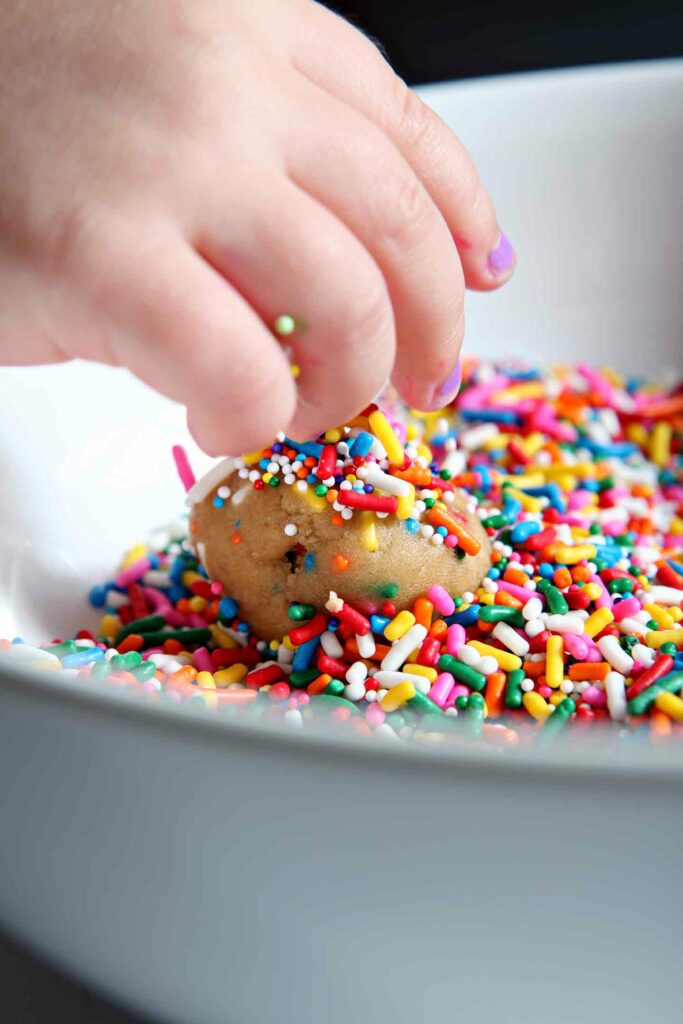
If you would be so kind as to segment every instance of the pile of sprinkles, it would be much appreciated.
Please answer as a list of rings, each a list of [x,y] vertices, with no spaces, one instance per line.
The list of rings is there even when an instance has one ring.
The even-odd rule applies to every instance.
[[[656,386],[584,365],[548,369],[483,363],[466,366],[463,390],[454,405],[435,414],[406,413],[402,427],[374,405],[346,427],[333,430],[306,446],[281,438],[268,449],[243,458],[237,467],[246,487],[292,486],[325,506],[340,526],[357,512],[394,517],[429,541],[466,553],[471,535],[446,507],[455,487],[470,495],[492,544],[492,566],[477,592],[454,597],[435,584],[408,609],[398,610],[389,594],[372,613],[343,600],[343,576],[323,608],[292,602],[288,635],[265,642],[252,634],[232,597],[206,575],[182,521],[129,551],[115,576],[90,592],[91,603],[104,612],[98,629],[36,647],[19,638],[0,641],[0,653],[18,663],[65,677],[99,680],[147,693],[153,699],[188,703],[219,712],[280,719],[296,727],[322,716],[362,735],[443,742],[450,735],[512,748],[611,724],[614,737],[645,736],[664,743],[683,736],[683,383]],[[199,487],[182,449],[173,451],[186,490]]]

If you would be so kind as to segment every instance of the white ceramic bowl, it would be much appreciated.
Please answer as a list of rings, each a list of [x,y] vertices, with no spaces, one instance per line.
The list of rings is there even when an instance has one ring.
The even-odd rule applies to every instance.
[[[515,1024],[675,1021],[680,1015],[682,757],[674,752],[633,746],[545,751],[503,758],[489,748],[450,754],[258,728],[159,705],[101,687],[27,679],[0,666],[0,922],[37,951],[131,1007],[180,1024],[455,1020]],[[498,295],[469,298],[469,350],[567,361],[582,358],[641,371],[681,363],[683,61],[526,75],[426,88],[423,94],[457,131],[477,160],[521,261],[514,281]],[[0,370],[0,449],[2,460],[0,567],[0,634],[39,639],[84,623],[83,591],[108,573],[119,552],[182,505],[167,448],[185,435],[181,412],[120,372],[76,364],[59,368]]]

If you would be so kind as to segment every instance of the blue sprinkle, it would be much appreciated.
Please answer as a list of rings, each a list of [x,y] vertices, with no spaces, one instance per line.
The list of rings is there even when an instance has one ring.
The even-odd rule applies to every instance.
[[[173,584],[170,588],[168,593],[169,601],[173,604],[185,597],[187,593],[186,589],[180,584]]]
[[[308,552],[305,557],[303,565],[304,567],[304,571],[308,572],[313,571],[316,567],[316,560],[315,556],[312,552]]]
[[[465,627],[473,624],[478,620],[479,612],[481,608],[481,604],[474,604],[462,611],[456,611],[453,615],[446,617],[444,621],[449,625],[454,624],[458,624]]]
[[[387,626],[392,619],[376,614],[370,617],[371,631],[375,634],[382,635],[386,626]]]
[[[495,580],[500,578],[501,574],[500,570],[496,567],[492,567],[487,574],[488,578]]]
[[[418,532],[420,524],[415,518],[409,518],[404,521],[404,525],[407,530],[412,533]]]
[[[212,503],[214,508],[223,508],[225,503],[223,498],[215,496]]]
[[[462,418],[468,421],[483,421],[506,424],[517,425],[522,422],[521,418],[518,414],[511,410],[490,408],[482,409],[460,409],[460,414]]]
[[[249,626],[247,622],[239,622],[235,627],[236,631],[243,633],[249,633]]]
[[[448,532],[446,528],[442,526],[440,526],[435,529],[435,533],[439,534],[444,537],[447,536]]]
[[[683,564],[682,564],[670,559],[666,559],[666,564],[675,572],[679,574],[683,575]]]
[[[511,532],[510,539],[513,544],[524,542],[530,537],[541,532],[541,524],[534,520],[525,520],[517,523]]]
[[[373,436],[362,430],[353,440],[349,449],[349,454],[351,458],[364,457],[369,451],[374,441]]]
[[[547,579],[551,579],[554,573],[555,567],[549,563],[543,561],[538,567],[538,572],[542,577]]]
[[[19,644],[25,644],[25,640],[20,637],[16,637],[12,639],[12,644],[16,645]]]
[[[330,617],[328,621],[328,627],[327,625],[328,630],[333,632],[337,631],[340,625],[340,620],[335,617]]]
[[[314,442],[299,443],[294,441],[289,438],[285,438],[285,442],[287,446],[304,455],[312,457],[319,460],[323,450],[323,446]]]
[[[106,587],[101,585],[99,586],[95,586],[90,590],[89,599],[92,606],[96,608],[103,608],[105,604],[106,594]]]
[[[88,648],[66,656],[61,659],[62,668],[76,668],[100,661],[104,658],[104,651],[97,647],[92,648]]]
[[[232,620],[238,615],[238,606],[235,600],[229,597],[224,597],[219,604],[219,613],[223,618]]]
[[[507,496],[502,508],[502,512],[510,522],[515,520],[522,510],[522,506],[518,499]]]
[[[320,637],[316,636],[310,640],[300,645],[295,652],[292,663],[292,667],[293,671],[300,671],[310,666],[320,641]]]
[[[260,469],[267,470],[269,465],[270,461],[269,459],[261,459],[258,464]]]

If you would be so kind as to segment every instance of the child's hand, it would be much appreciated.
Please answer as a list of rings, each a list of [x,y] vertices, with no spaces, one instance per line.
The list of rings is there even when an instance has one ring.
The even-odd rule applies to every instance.
[[[79,357],[127,366],[144,381],[188,406],[191,427],[200,444],[213,454],[254,449],[285,427],[298,438],[343,421],[370,402],[390,375],[407,402],[426,409],[451,397],[463,331],[463,288],[492,289],[509,277],[515,260],[469,157],[455,137],[396,77],[372,43],[346,22],[309,0],[73,0],[1,0],[0,41],[3,57],[0,96],[0,361],[19,364]],[[303,325],[288,340],[301,371],[295,383],[282,347],[269,328],[286,312]]]

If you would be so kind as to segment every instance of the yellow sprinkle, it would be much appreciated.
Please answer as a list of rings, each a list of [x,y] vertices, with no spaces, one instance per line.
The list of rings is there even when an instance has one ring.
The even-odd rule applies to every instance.
[[[559,688],[563,682],[564,672],[563,638],[559,635],[554,635],[548,638],[546,646],[546,661],[545,672],[547,684],[551,687],[555,689]]]
[[[603,591],[599,584],[593,583],[589,583],[584,586],[583,591],[589,598],[591,601],[595,601],[602,595]]]
[[[545,436],[539,432],[533,432],[524,442],[520,442],[526,455],[530,457],[537,453],[543,448],[546,442]]]
[[[542,486],[546,483],[544,473],[536,471],[525,474],[515,475],[501,475],[501,483],[511,484],[514,488],[521,488]]]
[[[567,465],[559,463],[554,463],[548,466],[539,467],[538,472],[543,474],[546,480],[552,480],[570,473],[574,476],[587,477],[595,477],[596,473],[595,466],[591,463],[586,462]]]
[[[584,528],[580,527],[573,526],[571,529],[571,535],[573,539],[578,540],[582,540],[590,536],[589,531]]]
[[[407,441],[411,441],[416,440],[420,436],[418,428],[416,424],[412,423],[408,423],[406,430],[406,437]]]
[[[438,674],[437,670],[432,667],[413,663],[410,669],[410,675],[418,675],[427,678],[430,682],[434,682]]]
[[[360,533],[361,544],[367,551],[372,552],[376,551],[378,546],[378,541],[376,523],[376,517],[374,513],[366,511],[361,514],[362,527]]]
[[[494,601],[494,595],[490,593],[485,591],[481,591],[478,596],[479,603],[487,605],[493,605]]]
[[[228,686],[233,683],[242,682],[248,671],[247,665],[238,663],[217,671],[214,675],[214,680],[216,687],[223,688]]]
[[[665,643],[673,643],[680,647],[683,646],[683,630],[679,629],[668,629],[648,632],[646,635],[646,643],[648,647],[657,649]]]
[[[520,668],[522,664],[521,658],[509,652],[500,650],[497,648],[482,642],[472,640],[467,643],[467,646],[473,648],[483,656],[490,656],[494,658],[502,670],[507,672],[515,670]]]
[[[103,636],[107,638],[114,639],[118,634],[122,627],[121,621],[117,615],[111,614],[107,614],[101,619],[100,626],[100,631]]]
[[[292,651],[296,651],[296,646],[293,644],[288,635],[284,635],[282,642],[282,646],[284,646],[286,650]]]
[[[674,625],[675,621],[673,617],[667,610],[656,604],[646,604],[644,608],[659,627],[666,629],[671,629]]]
[[[490,397],[489,401],[494,404],[513,404],[522,399],[535,398],[540,398],[544,397],[544,384],[536,381],[532,381],[515,385],[502,389]]]
[[[305,490],[301,490],[294,488],[295,493],[305,501],[314,512],[322,512],[329,508],[329,504],[323,496],[316,495],[312,487],[307,486]]]
[[[683,723],[683,699],[672,693],[665,692],[658,694],[655,700],[656,707],[662,711],[677,722]]]
[[[280,647],[280,643],[276,640],[271,640],[269,644],[269,649],[276,652],[279,648]]]
[[[294,379],[298,378],[300,374],[300,367],[298,364],[292,363],[290,367],[291,374]]]
[[[560,545],[554,552],[555,561],[558,563],[568,565],[577,563],[582,560],[593,560],[596,556],[596,549],[594,545],[578,545],[571,547],[564,545]]]
[[[196,595],[189,599],[189,607],[192,612],[201,613],[206,609],[207,605],[207,600],[197,595]]]
[[[379,410],[374,410],[368,417],[370,429],[381,443],[386,451],[389,462],[398,467],[402,466],[405,460],[405,452],[393,428],[384,413]]]
[[[146,556],[148,552],[148,548],[146,544],[140,543],[133,546],[126,554],[121,564],[123,570]]]
[[[526,512],[541,512],[543,507],[540,499],[527,495],[524,492],[513,487],[506,488],[508,494],[518,500]],[[544,481],[541,481],[541,486]],[[537,486],[532,484],[531,486]]]
[[[548,704],[538,692],[534,691],[524,692],[522,700],[524,707],[530,715],[538,721],[542,721],[548,718],[552,712],[552,706]]]
[[[242,455],[241,458],[245,465],[246,466],[255,464],[260,461],[261,457],[261,451],[254,451]]]
[[[342,431],[338,428],[334,428],[327,430],[324,434],[324,438],[327,443],[333,444],[337,444],[341,440],[342,436]]]
[[[675,623],[679,623],[683,618],[683,609],[680,607],[673,607],[669,608],[669,614],[673,619]]]
[[[589,637],[593,638],[598,634],[610,623],[614,620],[614,616],[609,607],[602,607],[593,612],[585,622],[584,631]]]
[[[407,520],[410,516],[415,504],[415,490],[413,485],[411,483],[409,492],[403,496],[398,496],[397,501],[397,508],[396,515],[399,520]]]
[[[198,573],[191,570],[187,570],[182,573],[181,582],[186,589],[190,589],[193,583],[204,580],[204,578]]]
[[[404,683],[400,683],[388,690],[384,697],[380,701],[381,708],[386,712],[391,712],[397,709],[415,696],[416,691],[414,685],[408,680]]]
[[[238,645],[235,639],[228,634],[217,624],[213,624],[209,626],[214,643],[223,649],[235,649]]]
[[[651,457],[655,464],[661,467],[665,467],[670,459],[671,451],[672,427],[668,422],[661,420],[654,427],[651,438],[650,451]]]
[[[671,522],[670,527],[670,533],[675,536],[679,536],[683,534],[683,519],[679,517],[674,517]]]
[[[421,457],[425,459],[430,464],[432,460],[432,454],[431,450],[428,446],[424,444],[420,444],[417,448],[417,454]]]
[[[642,423],[631,423],[626,429],[626,437],[640,448],[647,448],[649,437],[648,433]]]
[[[404,635],[415,623],[415,616],[407,610],[403,610],[396,615],[387,625],[384,630],[384,636],[392,643]]]
[[[548,697],[548,701],[551,705],[556,706],[562,702],[567,697],[564,693],[560,691],[556,691]]]
[[[577,478],[567,471],[563,474],[556,476],[554,482],[557,483],[560,488],[565,491],[572,491],[576,489],[577,485]]]
[[[200,671],[196,678],[196,683],[200,688],[211,689],[216,689],[216,685],[213,674],[208,671]]]

